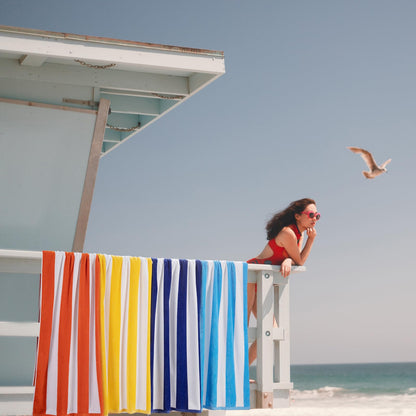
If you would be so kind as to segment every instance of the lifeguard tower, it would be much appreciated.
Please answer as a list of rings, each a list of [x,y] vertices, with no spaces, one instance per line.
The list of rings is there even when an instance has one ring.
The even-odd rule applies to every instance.
[[[139,140],[142,130],[207,86],[225,72],[223,52],[144,43],[105,38],[0,26],[0,193],[1,197],[0,224],[0,387],[0,414],[31,414],[32,381],[39,324],[37,324],[39,281],[33,276],[40,273],[41,250],[83,251],[84,242],[99,160],[128,139]],[[281,302],[268,303],[257,331],[249,333],[259,341],[260,364],[257,399],[258,407],[288,405],[290,388],[289,349],[288,284],[282,281],[275,288],[275,298]],[[277,268],[252,266],[250,270],[252,281],[259,281],[260,304],[272,294]],[[275,367],[275,377],[264,377],[268,364],[265,359],[274,355],[280,364]],[[280,328],[272,329],[273,309],[280,318]]]

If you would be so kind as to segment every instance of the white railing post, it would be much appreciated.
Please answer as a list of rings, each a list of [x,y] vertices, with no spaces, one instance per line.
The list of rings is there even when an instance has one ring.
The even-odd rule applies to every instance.
[[[255,390],[255,400],[252,396],[251,405],[257,408],[275,408],[288,407],[290,403],[290,391],[293,387],[290,378],[290,321],[289,288],[290,278],[283,278],[280,273],[280,266],[248,264],[248,281],[252,283],[257,282],[257,328],[249,328],[249,342],[257,340],[257,355],[256,384],[251,384],[251,389]],[[292,267],[292,273],[305,271],[305,267]],[[273,324],[273,316],[276,320],[277,328]]]
[[[257,272],[257,382],[256,405],[259,408],[273,408],[273,374],[270,370],[270,365],[273,361],[273,316],[274,310],[273,306],[274,302],[273,285],[273,274],[271,271],[264,270]]]
[[[282,277],[280,273],[275,273],[274,278],[274,297],[275,301],[274,306],[275,315],[278,328],[274,328],[274,372],[273,407],[286,407],[290,405],[290,390],[294,387],[290,380],[290,316],[289,279]]]

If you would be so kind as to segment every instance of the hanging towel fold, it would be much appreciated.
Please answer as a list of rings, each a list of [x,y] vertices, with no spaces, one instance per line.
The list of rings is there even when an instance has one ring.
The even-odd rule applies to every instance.
[[[247,264],[240,262],[154,259],[155,285],[158,285],[151,302],[155,304],[154,319],[152,388],[152,412],[167,412],[172,410],[200,412],[202,408],[217,409],[249,409],[249,396],[246,288],[247,284]]]
[[[102,291],[101,314],[101,343],[103,354],[103,373],[104,387],[103,413],[150,413],[150,319],[151,303],[152,263],[151,258],[110,256],[98,254],[102,266],[100,275]]]
[[[248,356],[247,315],[247,264],[241,262],[209,261],[202,261],[202,291],[200,343],[201,347],[201,367],[203,371],[201,376],[203,408],[211,409],[248,409],[250,405],[249,397]]]
[[[100,339],[98,305],[95,294],[100,290],[96,270],[95,256],[79,253],[43,252],[40,306],[40,332],[38,346],[38,354],[35,378],[35,389],[33,415],[64,415],[77,414],[90,415],[101,414],[102,385],[101,372]]]
[[[154,259],[156,275],[155,280],[158,289],[154,294],[152,301],[155,305],[154,328],[154,334],[152,347],[154,359],[152,377],[152,411],[167,412],[171,410],[190,411],[201,411],[200,376],[198,302],[197,295],[196,260]]]
[[[204,408],[215,409],[249,409],[249,396],[246,292],[247,278],[247,264],[242,262],[159,259],[59,252],[44,252],[42,262],[39,341],[35,380],[34,415],[93,415],[124,412],[135,413],[168,412],[172,410],[198,412]]]

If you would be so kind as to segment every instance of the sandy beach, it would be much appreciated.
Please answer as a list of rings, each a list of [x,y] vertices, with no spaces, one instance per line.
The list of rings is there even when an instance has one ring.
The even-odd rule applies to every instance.
[[[387,408],[375,408],[363,406],[328,407],[300,407],[292,406],[288,408],[272,409],[253,409],[246,411],[227,411],[226,414],[230,416],[415,416],[415,407],[405,407],[395,408],[391,407]]]

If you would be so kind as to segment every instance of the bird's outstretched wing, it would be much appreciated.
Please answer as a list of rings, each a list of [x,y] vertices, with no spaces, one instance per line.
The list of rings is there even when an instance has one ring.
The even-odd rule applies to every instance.
[[[375,170],[373,169],[379,168],[378,167],[371,153],[368,151],[364,149],[355,147],[346,147],[349,149],[353,152],[356,153],[360,154],[361,156],[368,166],[370,170]]]
[[[389,159],[382,164],[381,167],[381,168],[385,168],[387,164],[391,162],[392,159],[391,158]]]

